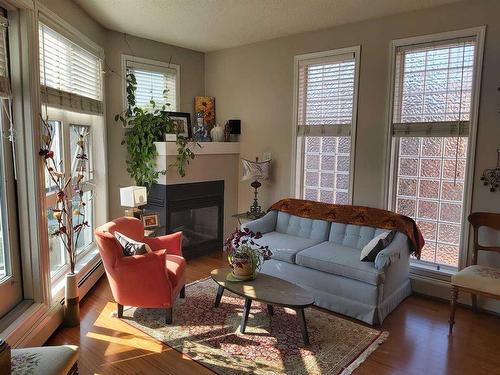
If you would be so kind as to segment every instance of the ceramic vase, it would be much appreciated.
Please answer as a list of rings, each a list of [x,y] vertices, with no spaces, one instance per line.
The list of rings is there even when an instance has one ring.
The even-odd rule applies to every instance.
[[[79,325],[80,323],[79,297],[78,293],[77,274],[67,274],[66,277],[65,297],[64,312],[64,325],[67,327],[74,327]]]
[[[213,127],[210,133],[211,137],[213,142],[223,142],[224,140],[224,129],[221,125],[217,124]]]
[[[255,278],[256,274],[252,259],[250,258],[233,258],[232,261],[233,275],[236,279],[245,280],[250,280]],[[238,264],[238,266],[235,265]]]

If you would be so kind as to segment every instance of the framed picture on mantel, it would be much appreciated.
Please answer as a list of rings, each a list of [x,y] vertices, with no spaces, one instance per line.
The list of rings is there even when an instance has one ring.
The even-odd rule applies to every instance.
[[[180,112],[167,112],[167,113],[173,122],[175,129],[176,134],[182,136],[186,138],[192,138],[191,121],[191,117],[190,113]]]

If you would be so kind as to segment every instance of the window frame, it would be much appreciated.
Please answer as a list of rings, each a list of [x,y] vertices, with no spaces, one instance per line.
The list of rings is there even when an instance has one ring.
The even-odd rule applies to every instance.
[[[348,198],[348,204],[352,204],[354,199],[355,161],[356,146],[357,114],[359,86],[359,81],[361,54],[361,45],[350,47],[298,55],[294,56],[293,81],[293,91],[292,144],[291,165],[290,196],[297,198],[302,198],[303,194],[304,164],[304,151],[305,137],[300,137],[298,132],[299,72],[299,68],[300,62],[307,60],[332,58],[351,53],[354,54],[355,68],[353,100],[352,117],[350,132],[351,144],[350,154]]]
[[[459,258],[457,269],[463,269],[469,262],[470,256],[468,252],[470,241],[470,229],[467,218],[471,210],[472,193],[477,134],[477,128],[481,85],[482,67],[486,26],[471,28],[393,40],[390,43],[389,66],[389,83],[388,87],[389,101],[387,109],[387,135],[386,162],[384,184],[385,207],[389,210],[394,210],[395,206],[397,186],[397,172],[399,149],[399,141],[400,137],[394,136],[392,132],[395,95],[396,77],[396,56],[398,47],[430,43],[437,43],[449,40],[469,37],[474,38],[476,44],[474,60],[474,68],[471,92],[472,90],[466,170],[464,181],[464,191],[461,232],[461,239],[459,245]],[[417,275],[430,277],[436,279],[444,279],[449,280],[449,276],[457,271],[454,267],[442,266],[438,270],[435,264],[422,261],[410,260],[410,272]]]
[[[169,111],[174,112],[181,112],[180,93],[180,82],[181,76],[180,65],[172,63],[129,55],[125,54],[121,54],[122,76],[122,96],[123,108],[127,108],[128,105],[126,97],[126,86],[127,62],[130,62],[134,64],[141,65],[145,70],[147,67],[151,67],[151,71],[165,72],[169,69],[174,69],[176,72],[176,108],[168,108]]]

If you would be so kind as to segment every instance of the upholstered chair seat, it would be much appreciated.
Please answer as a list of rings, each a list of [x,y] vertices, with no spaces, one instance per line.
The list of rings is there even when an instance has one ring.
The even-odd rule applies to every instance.
[[[451,280],[452,284],[458,287],[475,290],[479,292],[487,293],[496,295],[500,297],[500,269],[492,267],[479,265],[474,265],[467,267],[452,276]]]

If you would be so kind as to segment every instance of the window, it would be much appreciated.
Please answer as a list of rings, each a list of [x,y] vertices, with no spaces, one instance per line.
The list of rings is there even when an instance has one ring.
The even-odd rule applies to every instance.
[[[41,93],[43,103],[42,114],[47,117],[52,127],[53,144],[51,148],[54,152],[67,178],[75,171],[80,163],[85,163],[86,174],[81,185],[84,195],[86,219],[91,227],[82,231],[76,246],[78,260],[88,251],[95,247],[93,235],[98,207],[105,203],[106,198],[98,195],[104,194],[103,185],[105,186],[102,163],[94,169],[95,152],[98,151],[103,159],[105,147],[104,140],[104,117],[102,111],[102,100],[101,59],[63,36],[44,24],[40,24],[39,30],[40,44]],[[57,200],[53,182],[49,174],[45,170],[45,183],[46,193],[45,206],[47,217],[50,268],[53,281],[68,270],[68,256],[60,239],[49,235],[57,228],[57,222],[54,218],[52,209],[56,206]],[[76,145],[80,135],[85,135],[85,147],[89,160],[85,161],[77,158]],[[105,208],[104,213],[100,213],[101,220],[105,221]],[[80,216],[74,216],[73,220],[80,220]],[[102,135],[94,140],[95,134]],[[96,190],[100,190],[100,194],[96,194]],[[102,204],[97,205],[96,199]]]
[[[17,234],[17,208],[15,170],[13,155],[12,139],[13,123],[9,120],[12,118],[11,105],[12,100],[9,76],[9,54],[7,40],[7,19],[0,15],[0,129],[2,136],[0,140],[0,297],[0,319],[22,300],[22,278],[20,264],[20,252]],[[1,7],[0,14],[5,14]]]
[[[431,40],[416,44],[398,43],[395,47],[394,85],[392,111],[393,164],[391,198],[390,206],[397,212],[415,219],[424,236],[426,243],[422,252],[420,265],[426,264],[437,269],[446,268],[455,269],[459,266],[466,206],[467,167],[471,153],[470,146],[471,130],[474,123],[473,114],[473,98],[477,95],[475,84],[477,74],[478,46],[478,35],[466,35],[455,37]]]
[[[136,106],[146,108],[150,106],[150,102],[154,100],[156,107],[166,106],[168,111],[179,111],[179,74],[180,68],[178,65],[123,55],[123,60],[125,73],[134,73],[137,82],[136,91]]]
[[[359,51],[359,47],[316,54],[296,56],[296,149],[295,181],[294,190],[297,197],[329,203],[347,204],[352,201],[352,188],[353,175],[351,168],[354,151],[353,135],[355,129]]]

